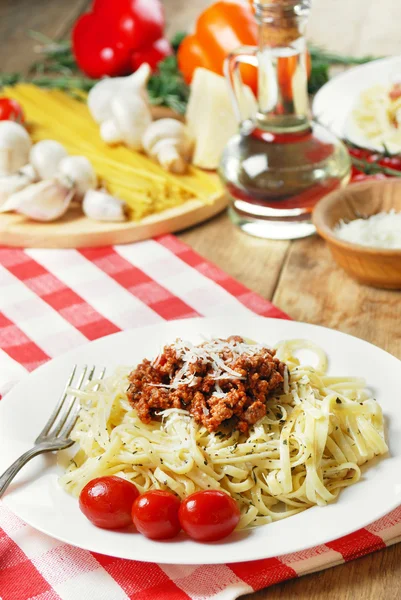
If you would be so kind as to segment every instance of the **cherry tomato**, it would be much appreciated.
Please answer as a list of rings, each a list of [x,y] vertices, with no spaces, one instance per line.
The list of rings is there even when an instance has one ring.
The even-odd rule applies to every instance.
[[[351,183],[355,183],[364,181],[375,180],[380,180],[387,179],[386,175],[382,174],[383,173],[371,174],[371,175],[363,173],[356,173],[358,174],[352,176]]]
[[[159,490],[152,490],[141,495],[136,499],[132,507],[132,519],[138,531],[148,538],[157,540],[173,538],[178,534],[181,528],[178,516],[180,501],[178,497],[170,492]]]
[[[156,70],[158,64],[165,58],[173,54],[173,50],[168,40],[164,38],[157,39],[157,41],[150,45],[139,49],[133,52],[131,58],[131,64],[134,71],[138,69],[143,63],[147,63],[151,67],[152,71]]]
[[[364,159],[368,159],[371,155],[372,154],[370,150],[362,148],[358,148],[350,147],[348,149],[350,155],[355,157],[356,158]]]
[[[81,510],[88,519],[96,526],[106,529],[117,529],[129,526],[132,522],[131,512],[134,501],[139,496],[139,492],[134,484],[117,476],[104,476],[91,480],[83,489],[79,497],[79,505]]]
[[[181,504],[179,512],[179,517],[181,525],[184,531],[192,538],[199,541],[215,541],[223,538],[227,536],[234,530],[238,523],[240,518],[240,511],[235,501],[225,493],[217,490],[208,490],[194,493],[186,498]]]
[[[22,124],[25,120],[23,110],[20,104],[16,100],[5,97],[0,98],[0,120],[8,120],[15,121]]]
[[[387,156],[389,157],[384,157],[378,160],[379,164],[385,167],[393,169],[399,171],[401,171],[401,158],[398,156]]]

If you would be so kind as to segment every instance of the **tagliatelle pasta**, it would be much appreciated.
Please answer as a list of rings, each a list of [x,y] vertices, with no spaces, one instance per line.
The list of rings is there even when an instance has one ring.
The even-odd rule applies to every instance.
[[[196,422],[186,410],[172,408],[162,412],[160,421],[144,424],[127,398],[129,368],[120,368],[103,382],[92,382],[85,391],[77,392],[83,407],[71,437],[79,444],[79,449],[60,482],[67,492],[77,495],[88,481],[99,476],[117,474],[133,482],[141,492],[155,488],[171,490],[183,498],[200,489],[223,489],[237,501],[241,511],[240,528],[268,523],[297,513],[314,505],[323,506],[337,497],[341,489],[357,482],[360,477],[360,466],[377,456],[387,452],[381,408],[368,392],[364,380],[356,377],[332,377],[327,375],[327,357],[322,349],[305,340],[291,340],[278,343],[275,355],[288,366],[289,378],[280,391],[268,397],[266,415],[250,428],[247,435],[235,429],[212,432]],[[311,350],[317,357],[317,366],[303,366],[294,354],[301,350]]]

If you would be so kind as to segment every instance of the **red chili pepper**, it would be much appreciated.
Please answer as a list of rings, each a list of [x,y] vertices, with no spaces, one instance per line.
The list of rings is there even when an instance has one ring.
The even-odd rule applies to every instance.
[[[127,74],[132,71],[132,54],[140,51],[145,53],[150,51],[155,67],[158,61],[155,55],[154,43],[162,37],[165,22],[161,0],[94,0],[91,12],[84,14],[76,21],[72,35],[72,41],[73,51],[78,65],[89,77],[98,78],[104,76],[118,76]],[[137,66],[143,63],[136,62]]]

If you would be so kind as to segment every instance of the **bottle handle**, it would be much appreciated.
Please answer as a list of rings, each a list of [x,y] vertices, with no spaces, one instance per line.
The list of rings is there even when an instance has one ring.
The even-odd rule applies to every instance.
[[[254,127],[254,116],[251,112],[244,93],[244,84],[241,76],[240,65],[245,63],[253,66],[258,67],[258,58],[257,60],[258,47],[250,46],[241,46],[229,54],[224,61],[224,73],[229,85],[230,94],[235,114],[238,120],[241,131],[249,133]]]

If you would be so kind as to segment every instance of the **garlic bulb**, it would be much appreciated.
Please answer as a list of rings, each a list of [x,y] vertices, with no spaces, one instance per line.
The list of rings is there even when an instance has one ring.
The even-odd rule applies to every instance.
[[[59,163],[62,159],[68,156],[68,153],[62,144],[54,140],[42,140],[33,145],[30,151],[29,158],[30,162],[33,166],[41,179],[50,179],[56,175]]]
[[[143,64],[137,71],[128,77],[103,79],[93,87],[88,96],[87,104],[94,119],[101,125],[100,135],[107,144],[124,143],[132,149],[142,149],[141,139],[144,132],[152,120],[148,99],[146,85],[151,72],[149,64]]]
[[[26,165],[15,173],[11,175],[0,177],[0,208],[11,195],[23,189],[32,183],[36,181],[37,177],[32,165]]]
[[[157,160],[162,167],[169,171],[176,173],[184,173],[192,156],[194,141],[190,135],[187,127],[181,122],[175,119],[169,118],[165,118],[151,123],[144,133],[142,139],[143,147],[149,156]]]
[[[121,94],[130,97],[139,95],[146,103],[148,99],[146,85],[150,75],[151,70],[148,64],[144,63],[139,69],[132,74],[126,77],[110,78],[103,79],[94,86],[90,91],[88,95],[87,102],[88,107],[95,121],[99,124],[113,117],[113,112],[111,106],[111,102],[114,97]]]
[[[126,220],[128,215],[127,205],[121,200],[107,193],[104,189],[99,190],[88,190],[85,194],[82,207],[85,215],[92,219],[102,221],[112,221],[117,222]]]
[[[75,196],[80,201],[89,189],[95,189],[97,185],[97,176],[91,163],[85,156],[68,156],[60,161],[58,168],[58,173],[68,178],[75,191]]]
[[[0,121],[0,176],[13,174],[19,169],[28,163],[30,149],[32,144],[29,135],[23,126],[13,121]]]
[[[112,117],[101,124],[100,133],[103,140],[110,144],[122,142],[131,148],[137,150],[142,148],[142,136],[152,121],[151,113],[147,104],[140,95],[135,95],[131,96],[125,95],[121,95],[114,98],[111,102]]]
[[[30,185],[22,190],[11,195],[0,209],[0,212],[14,211],[24,215],[34,220],[46,222],[53,221],[62,216],[67,211],[75,191],[66,178],[52,178],[54,179],[41,181]]]

